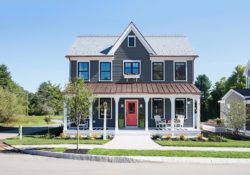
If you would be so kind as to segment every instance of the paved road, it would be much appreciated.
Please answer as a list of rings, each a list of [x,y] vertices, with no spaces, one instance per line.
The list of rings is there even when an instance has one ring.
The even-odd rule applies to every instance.
[[[62,175],[68,174],[73,175],[83,174],[90,175],[131,175],[135,174],[152,175],[158,175],[167,174],[174,175],[178,174],[193,175],[199,174],[206,175],[217,174],[224,175],[249,175],[250,167],[245,165],[237,165],[237,167],[230,165],[212,165],[190,164],[174,164],[152,163],[139,163],[123,164],[109,163],[95,162],[72,160],[60,159],[37,156],[26,155],[22,154],[14,153],[0,153],[0,170],[1,174],[8,175],[35,175],[45,174]]]

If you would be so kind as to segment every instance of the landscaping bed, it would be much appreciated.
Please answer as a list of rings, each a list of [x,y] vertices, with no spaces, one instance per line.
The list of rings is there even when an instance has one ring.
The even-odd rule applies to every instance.
[[[65,148],[52,148],[50,149],[43,149],[43,151],[57,152],[66,153],[87,154],[92,155],[116,156],[151,156],[172,157],[199,157],[220,158],[250,158],[250,152],[236,152],[222,151],[224,152],[216,151],[183,151],[163,150],[133,150],[113,149],[105,149],[97,148],[89,150],[83,149],[78,150],[80,151],[70,149],[68,150]]]
[[[166,136],[162,135],[153,135],[152,138],[155,142],[162,146],[177,146],[196,147],[237,147],[250,148],[250,140],[245,138],[237,137],[233,137],[229,135],[225,135],[207,134],[206,132],[206,137],[205,137],[202,135],[200,135],[194,138],[188,138],[183,135],[182,135],[178,137],[173,137],[169,135]]]

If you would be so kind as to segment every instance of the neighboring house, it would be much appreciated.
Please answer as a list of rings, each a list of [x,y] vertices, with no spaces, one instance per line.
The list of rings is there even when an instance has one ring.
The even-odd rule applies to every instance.
[[[220,116],[222,119],[226,119],[225,110],[226,112],[229,107],[230,109],[230,104],[233,102],[242,102],[246,104],[246,116],[249,117],[250,115],[250,59],[244,72],[247,81],[246,85],[246,88],[244,89],[232,89],[227,92],[219,102],[220,104]],[[244,130],[250,130],[250,122],[246,120],[246,123],[243,129]]]
[[[109,131],[114,131],[130,129],[150,131],[155,131],[156,127],[155,116],[160,116],[162,125],[157,127],[158,131],[172,133],[179,130],[196,134],[200,132],[200,91],[194,86],[194,62],[197,56],[186,36],[143,36],[134,24],[130,23],[123,33],[119,36],[78,36],[70,49],[66,57],[69,61],[70,71],[70,78],[78,77],[83,77],[87,85],[93,90],[96,100],[91,109],[88,121],[88,126],[86,131],[101,130],[103,127],[103,121],[104,115],[101,107],[104,101],[108,102],[107,119],[107,126]],[[65,116],[64,129],[70,131],[73,127],[67,123],[67,116]],[[181,124],[179,118],[184,120]]]

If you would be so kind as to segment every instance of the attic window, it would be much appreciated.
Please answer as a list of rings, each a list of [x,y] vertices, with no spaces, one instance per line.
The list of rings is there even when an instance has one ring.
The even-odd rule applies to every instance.
[[[129,37],[128,35],[128,47],[136,47],[136,37],[134,35],[130,35]]]

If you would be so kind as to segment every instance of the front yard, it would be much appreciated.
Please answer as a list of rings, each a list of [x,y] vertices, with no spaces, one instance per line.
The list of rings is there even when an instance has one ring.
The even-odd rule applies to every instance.
[[[11,145],[38,145],[55,144],[76,144],[77,142],[78,141],[74,138],[61,138],[57,137],[53,138],[46,138],[45,136],[41,135],[32,135],[28,136],[23,136],[22,140],[19,139],[19,137],[5,139],[4,142]],[[88,138],[86,139],[80,139],[80,144],[96,144],[100,145],[109,142],[109,140],[103,141],[105,140],[92,138]]]
[[[7,123],[0,123],[0,126],[5,127],[19,127],[19,125],[22,125],[23,127],[34,126],[46,126],[47,124],[44,120],[45,116],[18,116],[14,118],[13,117],[12,121],[11,121]],[[62,120],[63,118],[63,116],[51,116],[52,120]],[[54,124],[56,123],[52,121],[50,124]]]

